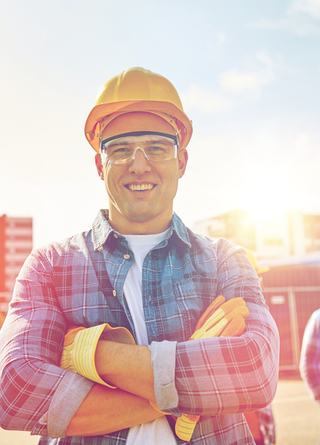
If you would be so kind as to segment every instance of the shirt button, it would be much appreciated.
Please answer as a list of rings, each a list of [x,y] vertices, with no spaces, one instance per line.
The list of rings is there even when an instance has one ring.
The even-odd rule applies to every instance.
[[[152,298],[150,294],[148,298],[149,300],[150,302]]]
[[[113,234],[114,238],[116,238],[117,240],[118,236],[116,233],[115,233]]]
[[[129,254],[126,254],[124,255],[124,259],[127,259],[125,260],[130,259],[130,255]]]
[[[114,291],[112,292],[114,297],[118,296],[117,295],[117,294],[116,290],[112,290]]]

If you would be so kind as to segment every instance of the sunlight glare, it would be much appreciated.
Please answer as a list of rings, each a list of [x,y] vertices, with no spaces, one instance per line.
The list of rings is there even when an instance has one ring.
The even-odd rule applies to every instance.
[[[243,199],[243,205],[250,213],[252,220],[257,222],[266,221],[278,222],[283,218],[285,213],[290,209],[290,196],[283,172],[280,174],[272,173],[272,176],[264,171],[259,174],[256,174],[253,180],[251,180],[250,184],[246,183]]]

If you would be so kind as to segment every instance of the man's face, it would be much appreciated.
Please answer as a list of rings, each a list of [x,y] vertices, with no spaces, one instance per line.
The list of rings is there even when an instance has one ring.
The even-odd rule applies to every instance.
[[[179,155],[179,159],[172,159],[165,161],[152,162],[147,160],[142,151],[138,149],[135,154],[135,158],[131,162],[124,164],[117,164],[107,163],[99,167],[99,159],[96,160],[98,171],[102,172],[109,199],[109,222],[113,228],[124,234],[143,234],[158,233],[165,230],[169,227],[172,218],[173,202],[178,186],[178,181],[184,174],[187,161],[187,153],[185,152]],[[141,131],[156,131],[163,133],[165,129],[168,134],[173,134],[173,128],[160,118],[152,119],[152,125],[142,121],[134,126],[135,130],[132,130],[132,121],[129,114],[117,118],[123,127],[133,131],[140,131],[141,127],[147,129]],[[134,148],[145,144],[149,136],[128,136],[124,138],[126,143],[130,142],[130,146]],[[107,138],[110,134],[111,128],[106,133]],[[137,115],[146,113],[133,113]]]

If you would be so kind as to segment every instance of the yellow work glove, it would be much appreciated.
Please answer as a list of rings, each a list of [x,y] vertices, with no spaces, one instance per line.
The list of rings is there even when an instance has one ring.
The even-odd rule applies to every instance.
[[[225,302],[225,298],[222,296],[218,297],[220,303],[218,307],[214,300],[213,304],[212,302],[213,310],[210,305],[205,313],[200,324],[198,323],[195,331],[192,335],[189,340],[193,340],[203,338],[214,337],[218,336],[232,319],[239,315],[245,319],[249,313],[244,300],[241,298],[235,298]]]
[[[0,312],[0,328],[1,328],[5,320],[6,316],[3,312]]]
[[[220,295],[212,303],[201,317],[197,324],[194,334],[190,338],[189,340],[194,340],[202,338],[217,337],[232,337],[239,336],[244,332],[245,326],[245,319],[249,316],[249,311],[242,298],[235,298],[225,302],[225,298]],[[197,415],[183,414],[176,419],[175,431],[177,436],[184,441],[190,441],[195,427],[200,417]]]
[[[100,325],[88,328],[71,326],[68,330],[65,336],[62,354],[60,362],[60,367],[65,370],[77,373],[91,380],[114,389],[115,387],[102,380],[96,370],[95,361],[95,354],[98,342],[101,337],[104,340],[112,341],[120,343],[136,344],[132,335],[125,327],[118,327],[112,328],[109,324],[105,323]]]

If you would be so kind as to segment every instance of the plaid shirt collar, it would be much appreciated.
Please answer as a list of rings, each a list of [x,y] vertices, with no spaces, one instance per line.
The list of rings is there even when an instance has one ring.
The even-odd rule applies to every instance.
[[[115,233],[121,237],[121,235],[112,228],[108,222],[109,210],[100,210],[93,223],[92,228],[92,238],[94,249],[95,251],[100,250],[107,241],[108,241],[109,237]],[[183,223],[177,215],[173,212],[173,216],[170,229],[166,237],[166,241],[175,233],[180,241],[185,244],[190,248],[191,248],[190,238],[187,229]]]

